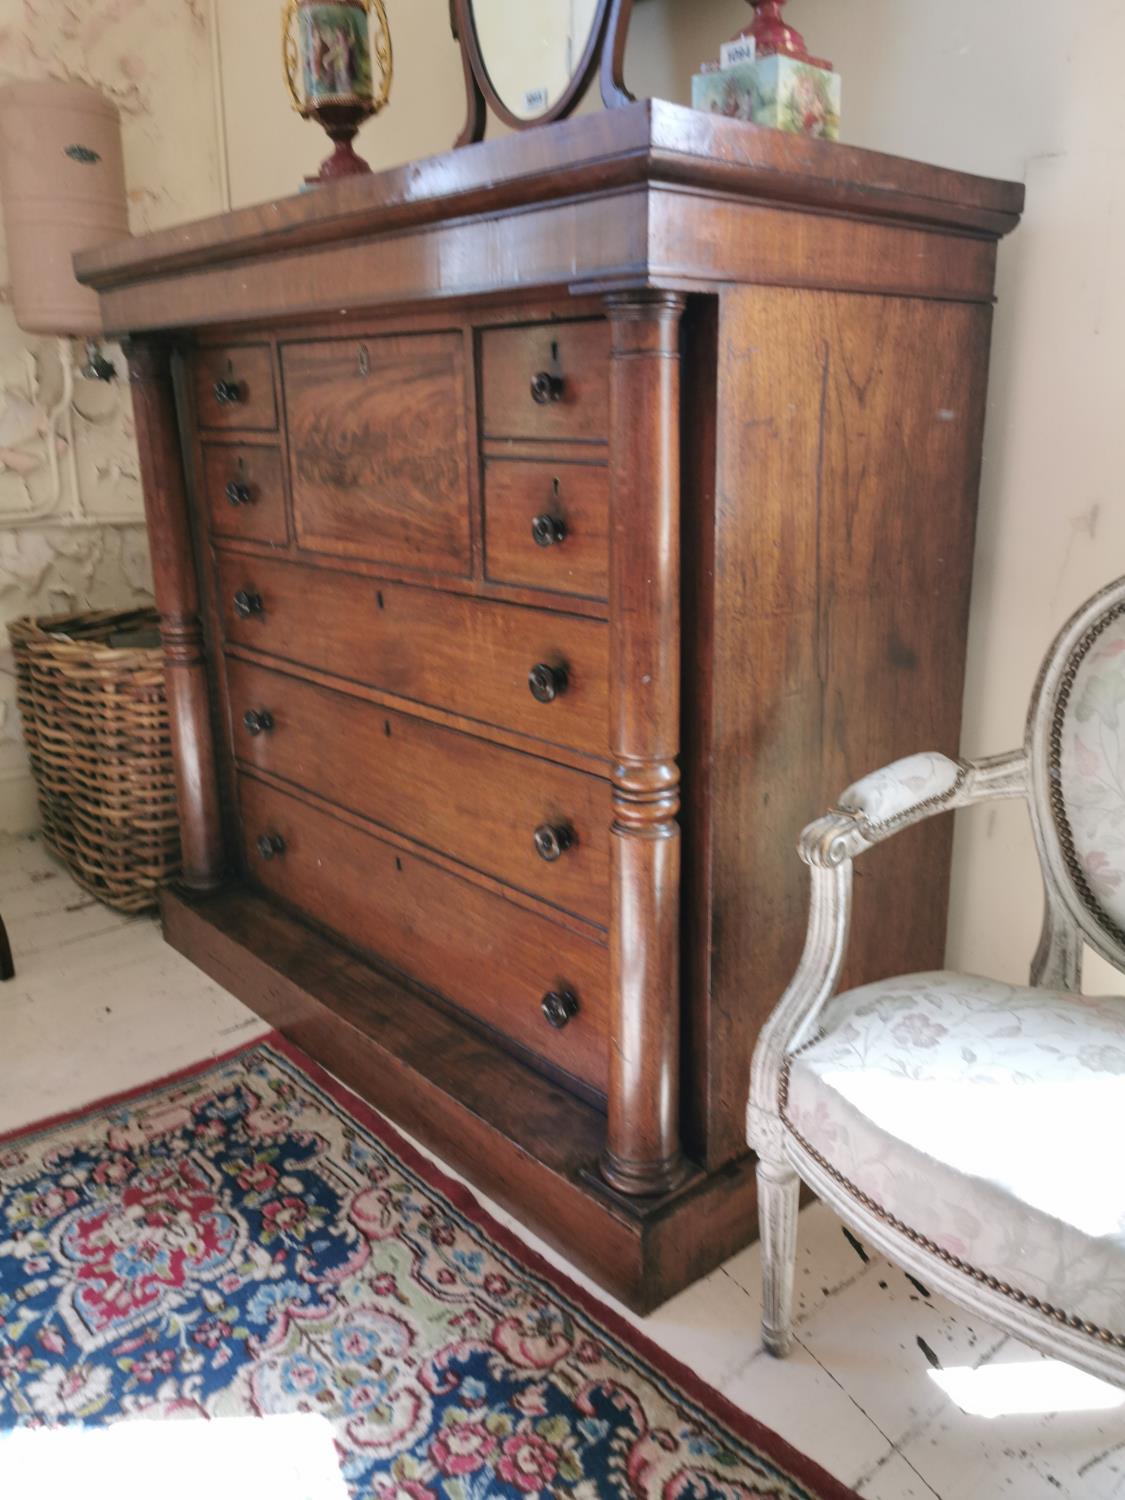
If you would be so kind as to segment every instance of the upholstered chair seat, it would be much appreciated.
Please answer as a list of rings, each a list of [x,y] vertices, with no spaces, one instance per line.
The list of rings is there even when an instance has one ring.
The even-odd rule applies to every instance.
[[[784,1117],[799,1140],[843,1185],[878,1213],[964,1265],[1043,1304],[1125,1336],[1125,1174],[1112,1147],[1125,1125],[1125,997],[1087,999],[1051,990],[1018,987],[960,974],[939,972],[898,978],[838,995],[822,1011],[819,1037],[791,1058]]]

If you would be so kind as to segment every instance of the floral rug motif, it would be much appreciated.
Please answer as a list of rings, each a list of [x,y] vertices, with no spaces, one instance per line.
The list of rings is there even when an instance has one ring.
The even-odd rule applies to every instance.
[[[332,1422],[342,1474],[356,1500],[605,1500],[643,1496],[658,1500],[842,1500],[849,1492],[654,1348],[489,1219],[470,1194],[417,1155],[381,1118],[278,1037],[131,1096],[0,1141],[0,1450],[4,1430],[166,1417],[206,1418],[315,1411]]]

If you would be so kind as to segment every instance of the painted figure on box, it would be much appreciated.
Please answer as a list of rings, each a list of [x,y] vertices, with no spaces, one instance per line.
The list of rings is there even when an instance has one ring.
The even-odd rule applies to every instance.
[[[730,118],[752,121],[754,100],[751,64],[738,67],[701,74],[694,84],[693,107]]]
[[[365,10],[346,4],[320,4],[300,11],[301,42],[306,103],[343,102],[371,102],[374,96],[367,14]]]
[[[769,124],[781,129],[817,138],[836,140],[839,134],[840,76],[812,65],[778,58],[763,60],[759,67],[760,94],[754,117],[760,123]]]

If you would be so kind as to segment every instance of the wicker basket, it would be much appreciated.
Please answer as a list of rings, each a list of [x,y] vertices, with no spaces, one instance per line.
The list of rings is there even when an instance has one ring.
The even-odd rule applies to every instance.
[[[179,872],[179,833],[168,713],[155,610],[20,619],[8,625],[18,672],[18,701],[37,786],[44,836],[86,890],[117,910],[133,913],[154,907],[158,887]]]

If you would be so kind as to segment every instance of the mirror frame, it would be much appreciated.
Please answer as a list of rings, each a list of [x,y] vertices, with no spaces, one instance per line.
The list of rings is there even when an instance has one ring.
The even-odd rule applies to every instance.
[[[564,119],[575,110],[589,88],[596,72],[599,76],[603,103],[606,108],[617,108],[633,102],[633,95],[626,89],[623,76],[626,43],[634,0],[599,0],[586,50],[564,93],[546,112],[529,119],[514,114],[496,92],[483,57],[473,14],[473,0],[450,0],[451,22],[454,34],[461,46],[468,102],[467,124],[455,144],[458,148],[484,139],[488,108],[506,125],[516,130],[532,129]]]

